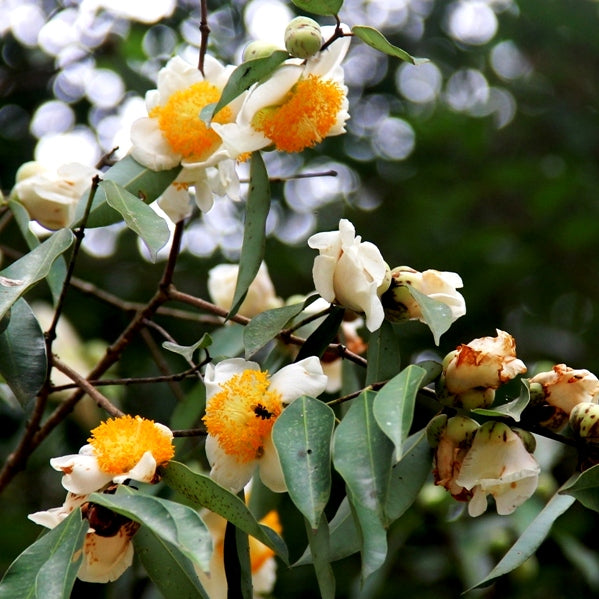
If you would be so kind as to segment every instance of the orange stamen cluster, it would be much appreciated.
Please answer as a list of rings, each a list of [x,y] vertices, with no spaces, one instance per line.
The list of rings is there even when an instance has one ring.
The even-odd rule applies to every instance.
[[[261,132],[273,142],[278,150],[288,152],[298,152],[315,145],[325,138],[337,121],[337,116],[342,107],[344,94],[340,85],[330,80],[325,80],[310,74],[308,77],[299,81],[290,91],[282,105],[274,107],[268,107],[258,111],[252,120],[253,128]]]
[[[107,420],[91,431],[91,436],[87,441],[92,445],[100,470],[108,474],[118,475],[127,473],[139,462],[145,452],[150,451],[159,466],[167,462],[174,456],[174,448],[172,444],[172,437],[162,428],[158,426],[151,420],[136,416],[125,415],[121,417]]]
[[[268,373],[254,370],[245,370],[242,374],[235,375],[221,385],[222,389],[209,400],[203,420],[209,434],[217,438],[219,445],[225,453],[234,457],[241,463],[247,463],[262,456],[264,443],[282,409],[281,397],[279,393],[269,389]]]

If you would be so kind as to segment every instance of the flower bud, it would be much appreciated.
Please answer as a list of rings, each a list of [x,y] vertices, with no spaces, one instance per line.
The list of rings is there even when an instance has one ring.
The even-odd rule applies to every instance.
[[[444,434],[446,429],[448,418],[447,414],[438,414],[430,420],[426,427],[426,434],[429,445],[433,448],[437,447],[443,434]]]
[[[571,411],[569,423],[574,432],[580,437],[591,443],[599,443],[599,405],[591,402],[583,402],[576,405]]]
[[[523,429],[517,428],[510,429],[521,439],[523,443],[526,450],[530,453],[534,453],[536,446],[536,440],[533,434]]]
[[[280,49],[276,44],[260,40],[256,40],[249,43],[244,49],[242,57],[242,61],[245,62],[251,60],[268,57],[274,52]]]
[[[293,56],[297,58],[304,59],[309,58],[318,52],[322,45],[322,36],[320,26],[316,21],[307,17],[295,17],[287,26],[284,36],[286,50]]]
[[[493,403],[495,396],[495,390],[491,388],[475,388],[467,390],[459,394],[454,394],[449,391],[446,385],[445,378],[442,374],[436,384],[436,390],[437,400],[443,405],[450,407],[459,409],[472,410],[478,408],[487,408]]]

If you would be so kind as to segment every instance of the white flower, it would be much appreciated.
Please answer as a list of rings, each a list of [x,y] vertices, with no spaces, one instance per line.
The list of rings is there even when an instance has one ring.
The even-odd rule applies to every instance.
[[[457,273],[430,269],[420,272],[407,266],[396,267],[391,271],[392,281],[386,297],[391,295],[389,308],[383,297],[387,313],[392,312],[397,316],[397,320],[410,319],[417,319],[425,323],[419,303],[410,295],[409,290],[404,286],[409,285],[421,293],[434,300],[444,303],[450,308],[452,316],[452,322],[466,314],[466,307],[464,298],[456,289],[463,287],[462,279]]]
[[[67,227],[72,223],[77,205],[86,190],[91,187],[93,176],[102,174],[95,169],[81,164],[75,163],[66,164],[58,168],[56,172],[51,171],[38,162],[28,162],[21,166],[16,177],[16,184],[13,190],[13,194],[25,207],[31,217],[45,227],[53,230]]]
[[[266,264],[263,261],[255,278],[249,287],[246,297],[238,310],[238,314],[251,318],[264,311],[282,306],[283,302],[276,294],[274,286],[270,278]],[[230,310],[240,267],[236,264],[221,264],[212,268],[208,274],[208,292],[213,302],[222,309]]]
[[[171,169],[181,164],[182,170],[160,199],[160,206],[175,221],[189,213],[189,188],[193,186],[195,190],[196,203],[201,210],[206,211],[212,207],[214,189],[220,190],[223,185],[234,197],[238,192],[239,183],[231,159],[237,158],[225,148],[219,135],[200,118],[201,109],[217,101],[234,67],[224,66],[211,56],[205,56],[204,75],[196,68],[179,57],[173,57],[159,73],[157,89],[146,93],[146,105],[149,115],[134,122],[131,129],[132,155],[138,162],[155,171]],[[214,115],[214,123],[232,122],[243,99],[242,95]],[[206,171],[215,166],[219,171],[217,175]]]
[[[272,375],[262,371],[257,363],[238,358],[226,359],[215,365],[208,363],[204,379],[206,390],[206,413],[203,419],[207,429],[206,452],[211,468],[210,476],[221,485],[235,492],[239,491],[251,478],[257,468],[265,485],[277,492],[285,491],[286,487],[278,457],[271,438],[272,427],[285,406],[302,395],[317,396],[325,390],[327,380],[317,357],[313,356],[284,367]]]
[[[240,110],[235,125],[214,125],[214,129],[219,133],[228,147],[236,155],[261,149],[274,144],[277,150],[288,152],[297,152],[320,143],[326,137],[345,133],[345,123],[349,117],[347,95],[341,63],[349,47],[350,37],[346,36],[336,40],[326,49],[310,58],[302,65],[296,60],[289,61],[280,67],[264,82],[251,89]],[[322,32],[325,40],[333,34],[334,27],[323,27]]]
[[[90,443],[81,447],[78,454],[64,456],[50,459],[50,464],[55,470],[63,472],[62,485],[67,490],[80,495],[85,495],[101,489],[110,482],[121,483],[128,479],[144,482],[152,482],[155,476],[157,466],[164,464],[173,457],[172,432],[166,426],[139,417],[123,416],[119,418],[110,419],[91,431]]]
[[[540,468],[534,457],[528,452],[521,438],[505,424],[496,422],[487,422],[478,429],[471,447],[464,459],[456,483],[473,492],[468,507],[469,514],[474,517],[484,513],[487,507],[487,495],[491,494],[495,500],[498,515],[506,515],[511,513],[535,492],[538,482]]]
[[[380,297],[390,284],[390,271],[379,250],[373,243],[361,241],[361,237],[355,235],[355,228],[349,220],[341,219],[339,223],[339,231],[317,233],[308,239],[308,244],[311,248],[319,250],[320,254],[315,259],[313,267],[313,278],[316,290],[328,302],[334,302],[359,313],[366,313],[366,327],[372,332],[380,327],[385,317]]]
[[[485,337],[476,339],[465,345],[460,345],[457,349],[446,356],[443,371],[447,391],[452,394],[458,395],[473,389],[496,389],[519,374],[526,372],[526,367],[522,361],[516,358],[516,346],[514,338],[506,332],[497,329],[497,337]]]
[[[151,3],[146,0],[83,0],[79,8],[80,12],[95,14],[99,9],[103,9],[117,16],[125,19],[138,21],[144,23],[154,23],[172,15],[176,4],[176,0],[153,0]]]

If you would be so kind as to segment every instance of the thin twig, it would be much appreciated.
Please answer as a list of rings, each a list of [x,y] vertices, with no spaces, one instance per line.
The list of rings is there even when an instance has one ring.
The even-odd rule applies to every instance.
[[[200,4],[201,6],[201,19],[199,28],[201,36],[199,58],[198,65],[198,69],[204,77],[204,61],[207,50],[208,39],[210,31],[207,20],[208,9],[207,4],[207,0],[201,0]]]

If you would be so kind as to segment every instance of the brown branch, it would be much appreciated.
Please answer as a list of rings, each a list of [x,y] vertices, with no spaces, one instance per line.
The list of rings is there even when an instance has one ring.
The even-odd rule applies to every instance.
[[[207,0],[201,0],[201,19],[199,28],[201,36],[198,69],[204,76],[204,61],[207,50],[207,46],[210,29],[207,20],[208,9],[207,4]]]

